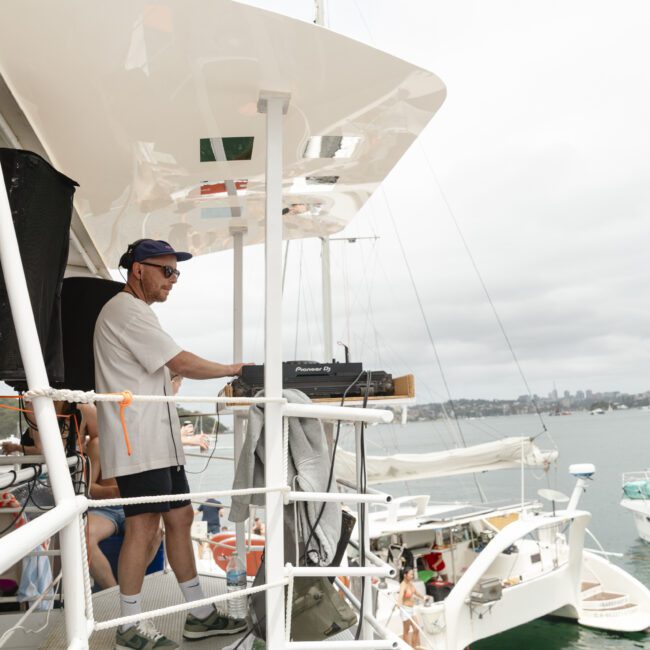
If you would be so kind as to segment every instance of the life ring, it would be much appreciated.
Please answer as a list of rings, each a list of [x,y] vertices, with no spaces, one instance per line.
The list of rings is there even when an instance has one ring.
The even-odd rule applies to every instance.
[[[225,532],[214,535],[211,540],[212,553],[215,561],[220,568],[225,571],[229,560],[236,548],[236,535],[232,532]],[[247,541],[247,546],[256,548],[249,548],[246,554],[246,571],[248,576],[255,576],[261,564],[263,554],[265,545],[265,537],[257,535],[252,535]]]

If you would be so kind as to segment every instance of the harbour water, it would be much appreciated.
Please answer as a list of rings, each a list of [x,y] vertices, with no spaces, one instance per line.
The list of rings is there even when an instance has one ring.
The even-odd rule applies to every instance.
[[[574,482],[567,469],[573,463],[592,463],[597,467],[594,479],[580,504],[592,513],[593,519],[589,527],[606,551],[623,553],[625,557],[611,559],[650,587],[650,545],[638,538],[631,516],[620,508],[621,473],[650,467],[650,410],[607,411],[603,416],[577,412],[569,416],[544,417],[547,434],[539,418],[531,415],[462,420],[457,424],[440,421],[378,426],[367,429],[367,454],[372,455],[391,453],[420,453],[448,448],[455,444],[461,432],[468,445],[513,435],[539,436],[536,443],[544,449],[557,447],[561,456],[551,472],[527,470],[525,474],[524,499],[536,498],[538,489],[550,487],[570,495]],[[472,645],[473,650],[517,649],[536,650],[610,648],[625,650],[650,647],[650,635],[618,635],[592,630],[561,621],[539,620]],[[478,500],[478,492],[473,476],[394,483],[382,487],[394,495],[431,494],[438,500]],[[207,458],[192,458],[188,464],[190,480],[193,489],[227,489],[232,484],[232,467],[228,462],[212,460],[203,472]],[[522,500],[521,475],[517,469],[481,475],[478,480],[489,502],[516,502]],[[224,435],[218,441],[219,455],[232,455],[232,436]],[[352,432],[343,432],[342,443],[345,448],[352,448]]]

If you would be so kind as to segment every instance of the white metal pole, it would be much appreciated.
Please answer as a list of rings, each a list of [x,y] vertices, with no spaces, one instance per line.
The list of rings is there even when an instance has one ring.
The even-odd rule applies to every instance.
[[[322,25],[320,26],[325,26],[325,20],[326,8],[325,6],[326,0],[315,0],[316,9],[315,24]]]
[[[275,93],[262,93],[258,105],[260,112],[266,112],[267,118],[265,254],[265,366],[264,374],[265,392],[266,397],[281,397],[282,391],[282,179],[283,111],[288,104],[288,96]],[[279,492],[266,493],[266,541],[265,558],[267,583],[279,582],[284,578],[283,495]],[[265,483],[267,487],[282,486],[284,481],[283,462],[283,445],[282,404],[269,402],[265,407]],[[283,650],[285,646],[284,624],[285,620],[284,587],[279,587],[266,590],[266,643],[269,650]]]
[[[328,237],[321,237],[321,244],[322,290],[323,314],[324,352],[323,361],[330,362],[333,358],[332,323],[332,301],[331,278],[330,255],[330,242]]]
[[[233,306],[233,361],[237,363],[243,361],[243,237],[245,228],[231,230],[233,237],[233,271],[234,283]],[[234,452],[235,466],[239,459],[243,443],[244,418],[239,414],[234,415]],[[239,558],[246,564],[246,522],[237,522],[235,526],[236,532],[236,548]]]
[[[46,388],[49,384],[33,313],[8,199],[5,189],[3,174],[0,168],[0,259],[21,356],[29,389]],[[80,536],[79,518],[75,517],[60,533],[62,553],[63,585],[66,600],[65,617],[68,643],[80,643],[80,647],[87,647],[84,594],[83,589],[84,582],[81,557],[78,549]],[[75,496],[52,399],[45,397],[34,398],[32,403],[48,468],[56,505],[74,500]]]
[[[362,424],[358,422],[355,425],[356,472],[356,476],[358,491],[361,492],[363,465],[361,461],[362,457]],[[358,507],[359,519],[359,543],[363,539],[365,549],[369,549],[370,541],[367,517],[368,513],[368,507],[366,503],[359,503]],[[362,577],[363,591],[363,595],[362,604],[364,613],[375,614],[372,610],[372,583],[370,577]],[[359,621],[361,628],[361,633],[359,638],[362,640],[368,640],[372,639],[372,630],[365,618]],[[361,527],[361,520],[365,525]],[[361,552],[359,556],[361,558]]]

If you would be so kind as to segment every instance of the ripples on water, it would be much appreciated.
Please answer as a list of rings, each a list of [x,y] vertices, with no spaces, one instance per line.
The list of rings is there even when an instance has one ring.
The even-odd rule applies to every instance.
[[[561,454],[557,466],[548,473],[527,471],[525,481],[525,498],[535,498],[538,489],[550,487],[570,495],[575,481],[568,475],[568,466],[573,463],[590,462],[597,466],[595,479],[581,501],[581,506],[593,513],[593,519],[589,527],[607,551],[624,553],[624,558],[613,560],[645,584],[650,587],[650,545],[638,538],[631,516],[619,506],[622,473],[650,467],[650,411],[629,410],[610,412],[602,416],[577,413],[570,416],[545,418],[546,425]],[[605,649],[630,650],[634,648],[650,648],[650,636],[643,634],[620,635],[588,629],[566,621],[544,618],[471,645],[473,650],[506,650],[522,648],[526,650]],[[450,448],[457,434],[453,426],[437,421],[433,422],[410,423],[405,427],[390,425],[369,428],[367,436],[367,454],[377,455],[396,452],[419,453]],[[512,416],[460,421],[467,444],[476,444],[511,435],[538,435],[543,429],[537,416]],[[408,494],[431,494],[442,500],[477,499],[476,487],[470,477],[453,477],[448,479],[396,483],[385,486],[385,490],[397,496]],[[483,474],[479,480],[490,501],[519,501],[521,491],[519,470]],[[214,461],[204,473],[189,475],[192,489],[230,489],[232,481],[232,466]],[[545,434],[536,439],[541,448],[553,448],[553,441]],[[188,469],[201,470],[205,464],[202,459],[190,459]],[[223,436],[219,445],[232,445],[232,436]],[[348,435],[342,445],[353,448],[352,436]]]

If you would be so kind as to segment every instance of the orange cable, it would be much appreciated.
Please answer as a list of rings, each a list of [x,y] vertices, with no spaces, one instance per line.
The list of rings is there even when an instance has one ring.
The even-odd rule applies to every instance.
[[[120,418],[122,425],[124,434],[124,438],[127,450],[128,455],[131,456],[132,454],[132,450],[129,437],[124,415],[125,409],[132,403],[133,399],[133,394],[129,391],[123,391],[118,393],[111,393],[109,394],[120,395],[122,396],[122,400],[120,403]]]

